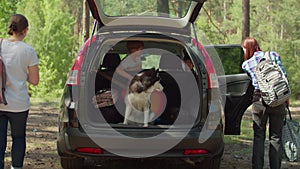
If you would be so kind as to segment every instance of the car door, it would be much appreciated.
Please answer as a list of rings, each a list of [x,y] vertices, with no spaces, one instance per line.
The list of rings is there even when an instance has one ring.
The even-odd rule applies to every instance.
[[[246,73],[241,69],[241,65],[243,61],[243,51],[240,45],[213,45],[215,46],[210,46],[206,48],[206,49],[211,56],[218,55],[219,60],[222,64],[222,67],[215,65],[216,69],[220,79],[224,79],[224,83],[220,82],[220,88],[223,92],[225,96],[225,105],[224,109],[225,117],[225,122],[224,133],[227,135],[240,135],[240,127],[242,118],[244,113],[251,104],[251,98],[253,89],[251,83],[250,79]],[[212,61],[216,58],[212,57]],[[225,69],[223,70],[217,70],[220,69]]]

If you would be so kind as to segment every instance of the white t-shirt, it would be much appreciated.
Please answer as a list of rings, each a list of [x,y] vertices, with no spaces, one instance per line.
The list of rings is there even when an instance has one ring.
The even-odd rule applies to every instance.
[[[122,59],[121,65],[123,66],[125,71],[139,71],[140,69],[141,61],[141,57],[136,57],[134,61],[132,57],[131,59],[131,56],[127,56],[123,61]]]
[[[21,41],[10,42],[10,41],[4,39],[2,43],[1,49],[3,62],[5,65],[7,77],[5,94],[8,105],[0,104],[0,110],[14,112],[20,112],[28,110],[30,107],[30,103],[27,85],[28,71],[28,67],[36,65],[40,62],[35,51],[32,47],[25,43]]]

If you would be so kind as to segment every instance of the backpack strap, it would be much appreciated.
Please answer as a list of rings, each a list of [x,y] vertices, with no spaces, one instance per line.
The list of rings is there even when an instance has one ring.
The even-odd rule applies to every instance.
[[[2,57],[1,52],[1,48],[3,40],[1,37],[0,42],[0,57]]]
[[[5,95],[5,90],[6,80],[5,65],[3,64],[2,55],[2,46],[3,38],[1,38],[0,41],[0,61],[1,59],[0,64],[1,64],[0,66],[2,70],[1,71],[2,74],[0,75],[1,77],[2,89],[0,89],[2,93],[2,103],[5,105],[7,105],[7,103]]]
[[[270,59],[271,61],[270,51],[266,51],[265,53],[264,51],[264,54],[263,58],[267,60]]]

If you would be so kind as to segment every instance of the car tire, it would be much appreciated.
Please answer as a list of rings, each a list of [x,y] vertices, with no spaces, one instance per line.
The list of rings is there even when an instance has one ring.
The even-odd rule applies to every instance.
[[[84,165],[82,164],[84,164],[84,160],[83,158],[71,157],[61,157],[60,159],[61,165],[63,169],[82,169]]]

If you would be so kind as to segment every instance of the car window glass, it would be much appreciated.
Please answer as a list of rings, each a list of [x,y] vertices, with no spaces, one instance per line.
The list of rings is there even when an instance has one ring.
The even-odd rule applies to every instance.
[[[216,48],[216,50],[220,58],[223,65],[223,67],[225,74],[236,74],[241,73],[243,72],[241,68],[242,59],[242,51],[240,47],[231,47],[227,48],[228,47],[224,48]]]
[[[169,3],[167,4],[162,3],[160,5],[157,3],[162,1],[152,0],[129,0],[125,1],[115,0],[102,0],[100,1],[102,10],[100,11],[103,11],[105,15],[110,16],[132,16],[136,15],[143,16],[159,16],[175,18],[183,18],[187,13],[191,3],[191,1],[182,0],[178,0],[166,1],[164,1]]]
[[[149,69],[155,67],[153,68],[158,68],[159,66],[160,59],[160,55],[150,54],[152,55],[144,55],[142,58],[142,69]]]

